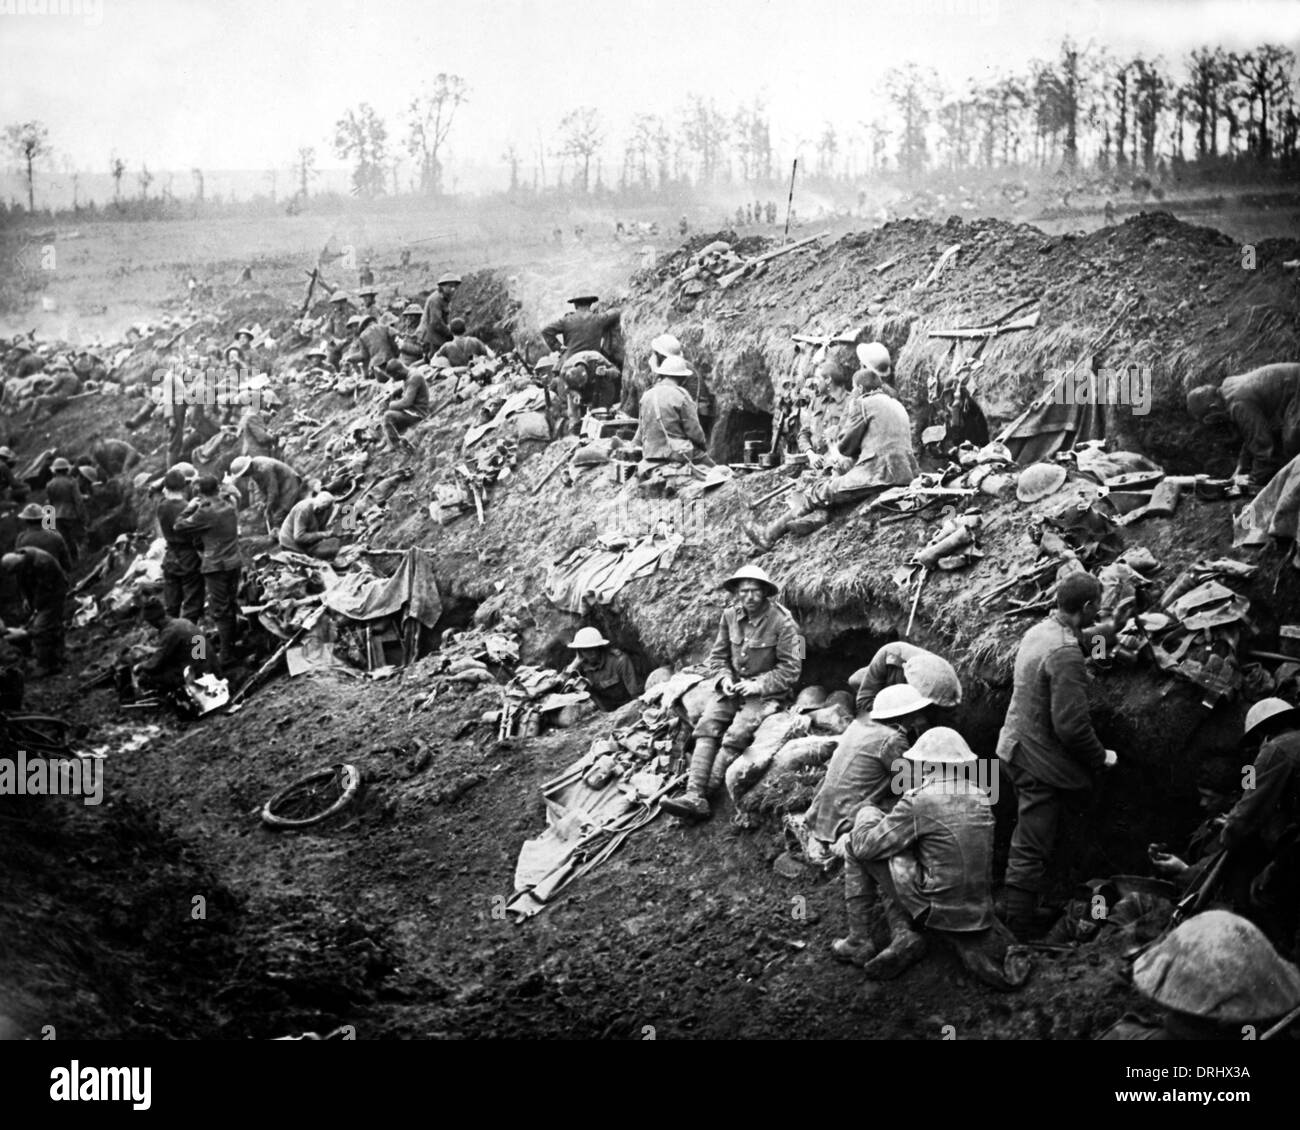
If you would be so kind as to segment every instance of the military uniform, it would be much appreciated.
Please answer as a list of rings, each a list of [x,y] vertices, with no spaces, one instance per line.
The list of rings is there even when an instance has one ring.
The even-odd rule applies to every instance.
[[[194,622],[186,618],[170,617],[160,625],[160,636],[155,649],[137,668],[140,683],[144,686],[154,686],[169,690],[176,690],[183,686],[185,669],[192,664],[202,666],[201,661],[194,656],[196,645],[202,634]]]
[[[58,531],[45,528],[40,522],[32,522],[24,521],[25,528],[17,535],[15,547],[33,546],[43,550],[53,556],[65,573],[71,573],[72,561],[66,541]]]
[[[1268,365],[1225,379],[1220,387],[1231,419],[1243,440],[1236,469],[1238,474],[1248,474],[1255,485],[1264,486],[1282,466],[1300,453],[1300,363],[1280,363]]]
[[[256,484],[264,500],[264,510],[267,522],[277,530],[301,495],[303,484],[297,472],[286,463],[268,456],[253,456],[246,476]]]
[[[53,508],[56,527],[66,543],[70,557],[75,564],[79,554],[80,544],[84,536],[87,515],[84,501],[77,482],[67,473],[56,473],[49,480],[45,489],[48,504]]]
[[[201,561],[198,544],[192,535],[175,531],[174,525],[177,518],[189,505],[184,498],[164,497],[157,509],[159,531],[166,545],[162,566],[163,578],[163,602],[167,615],[197,621],[202,617],[204,609],[204,582],[200,571]]]
[[[694,736],[719,739],[722,749],[736,756],[748,746],[761,722],[780,708],[781,702],[798,681],[804,656],[804,640],[792,615],[783,606],[769,600],[763,612],[753,619],[737,607],[727,608],[721,616],[717,635],[708,659],[709,671],[738,680],[756,678],[761,682],[761,693],[742,699],[717,692],[706,707],[694,729]]]
[[[430,356],[443,345],[454,339],[448,324],[450,317],[450,300],[439,288],[431,294],[426,302],[422,318],[416,332],[424,344],[426,356]]]
[[[382,428],[389,450],[397,450],[400,434],[428,416],[430,408],[430,394],[425,376],[419,369],[410,368],[406,377],[402,395],[389,402],[388,408],[383,417]]]
[[[64,652],[64,606],[68,591],[67,575],[52,555],[34,546],[27,546],[13,550],[24,558],[16,570],[17,585],[30,613],[29,627],[34,653],[39,666],[48,674],[61,669]]]
[[[551,352],[561,354],[557,363],[561,367],[578,353],[590,350],[595,351],[614,363],[610,335],[621,323],[621,314],[618,310],[598,313],[588,308],[569,312],[541,329],[541,334]]]
[[[217,626],[220,640],[220,660],[223,664],[232,659],[237,630],[237,597],[242,571],[242,558],[239,547],[237,511],[233,503],[221,496],[202,496],[190,503],[173,524],[175,533],[192,532],[198,534],[202,545],[200,571],[204,579],[208,609]]]
[[[593,700],[600,709],[607,712],[614,710],[640,695],[642,688],[631,660],[620,649],[607,646],[597,665],[593,667],[584,666],[581,657],[575,659],[566,669],[566,673],[581,676],[586,683]]]
[[[633,443],[642,446],[644,459],[651,461],[709,461],[706,453],[707,441],[694,404],[688,393],[672,379],[662,379],[641,398],[638,428]]]

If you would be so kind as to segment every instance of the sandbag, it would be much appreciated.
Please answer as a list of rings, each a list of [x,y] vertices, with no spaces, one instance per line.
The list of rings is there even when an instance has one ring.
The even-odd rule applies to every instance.
[[[779,749],[773,761],[773,770],[782,769],[796,769],[826,764],[831,758],[838,743],[838,738],[818,735],[791,739]]]
[[[550,437],[550,429],[545,413],[537,411],[522,411],[512,417],[516,436],[520,441],[529,440],[549,441]]]
[[[791,739],[805,737],[809,734],[810,722],[808,716],[790,711],[782,711],[770,716],[761,723],[749,748],[728,767],[725,776],[727,790],[734,802],[758,781],[767,770],[780,749]]]
[[[715,678],[710,677],[703,680],[685,693],[680,700],[689,721],[693,725],[697,724],[704,711],[707,707],[715,692]]]
[[[853,710],[846,708],[842,703],[838,702],[832,705],[827,705],[809,714],[814,732],[837,735],[841,734],[852,722],[855,716]]]

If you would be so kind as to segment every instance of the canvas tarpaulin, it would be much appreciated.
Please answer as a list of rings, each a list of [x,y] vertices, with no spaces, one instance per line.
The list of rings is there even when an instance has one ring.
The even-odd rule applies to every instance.
[[[343,575],[322,594],[322,601],[327,608],[352,620],[366,621],[399,614],[402,620],[414,619],[431,629],[441,616],[441,606],[430,557],[422,548],[409,547],[397,571],[388,578],[368,573],[351,573]]]
[[[588,611],[592,606],[611,603],[620,590],[631,581],[670,567],[684,540],[681,534],[672,534],[666,537],[647,537],[634,541],[623,539],[599,539],[595,546],[577,548],[549,569],[545,590],[548,600],[563,610],[579,614]]]
[[[1099,377],[1095,372],[1081,388],[1070,372],[1063,374],[1017,418],[1006,426],[997,438],[1009,448],[1016,461],[1023,465],[1050,459],[1058,451],[1067,450],[1084,441],[1103,439],[1106,435],[1105,390],[1099,387]]]

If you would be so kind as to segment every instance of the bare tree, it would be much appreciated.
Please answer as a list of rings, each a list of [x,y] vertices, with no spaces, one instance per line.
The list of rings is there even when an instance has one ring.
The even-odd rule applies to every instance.
[[[383,195],[387,168],[387,128],[368,103],[362,103],[354,110],[350,109],[336,122],[334,143],[337,156],[344,159],[352,159],[355,163],[352,180],[354,193],[367,198]]]
[[[1133,73],[1133,109],[1136,134],[1135,141],[1135,154],[1138,140],[1141,146],[1143,168],[1149,173],[1155,169],[1155,141],[1159,118],[1166,105],[1166,95],[1169,84],[1160,68],[1160,59],[1148,60],[1139,56],[1134,59],[1131,65]]]
[[[885,87],[887,95],[904,122],[899,151],[900,168],[911,175],[917,175],[924,169],[927,158],[926,128],[932,116],[932,107],[939,97],[939,79],[933,68],[922,68],[912,61],[899,68],[892,68],[885,74]]]
[[[309,198],[309,183],[319,175],[316,166],[316,151],[314,147],[303,146],[297,150],[297,156],[294,166],[299,186],[298,191],[301,198],[304,202]]]
[[[1290,88],[1290,72],[1295,67],[1296,56],[1290,49],[1272,44],[1265,44],[1241,57],[1241,78],[1252,117],[1255,100],[1260,103],[1260,111],[1257,128],[1253,131],[1254,151],[1259,162],[1267,162],[1272,156],[1272,137],[1269,131],[1270,106],[1276,115],[1277,99]]]
[[[686,143],[698,158],[699,178],[702,183],[712,183],[723,164],[727,137],[727,120],[717,109],[712,100],[707,101],[698,94],[688,95],[687,106],[683,118],[683,132]]]
[[[463,78],[455,74],[439,73],[425,91],[413,98],[408,109],[408,125],[407,150],[419,163],[421,191],[430,196],[441,195],[443,188],[443,167],[440,154],[452,126],[457,108],[467,100],[469,87]]]
[[[818,173],[822,176],[829,176],[833,174],[835,158],[839,150],[839,145],[835,129],[830,122],[823,122],[823,129],[818,139],[816,149],[818,157]]]
[[[121,181],[125,173],[127,166],[121,159],[114,154],[110,160],[110,171],[114,184],[114,203],[120,202]]]
[[[630,167],[643,189],[648,189],[651,184],[651,158],[656,146],[656,137],[663,124],[657,116],[649,114],[637,114],[632,121],[632,131],[626,145],[626,151],[630,159]]]
[[[509,193],[514,196],[519,192],[519,173],[521,158],[515,145],[511,143],[502,155],[502,160],[506,162],[510,169],[510,180]]]
[[[153,174],[148,170],[147,165],[142,164],[141,170],[137,175],[137,181],[140,187],[142,201],[147,201],[148,197],[148,189],[155,179]]]
[[[34,212],[34,163],[48,158],[52,151],[48,138],[48,128],[39,121],[32,120],[7,126],[5,132],[7,145],[13,154],[24,163],[28,197],[28,212]]]
[[[592,158],[603,143],[604,137],[604,128],[598,111],[592,107],[579,107],[565,115],[560,123],[561,145],[559,152],[562,157],[571,157],[582,162],[582,187],[584,192],[590,192],[590,166]]]
[[[1191,52],[1185,60],[1189,75],[1185,88],[1188,92],[1196,121],[1196,155],[1198,159],[1217,156],[1217,126],[1220,107],[1220,91],[1229,77],[1227,57],[1222,49],[1204,47]]]

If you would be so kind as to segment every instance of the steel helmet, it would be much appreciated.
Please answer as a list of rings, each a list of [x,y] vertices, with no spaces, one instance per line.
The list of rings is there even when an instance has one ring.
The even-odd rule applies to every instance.
[[[403,316],[423,316],[423,308],[417,303],[411,302],[402,310]]]
[[[906,683],[884,687],[877,695],[871,708],[869,718],[874,721],[885,721],[909,715],[932,704],[930,699],[924,696],[912,686]]]
[[[862,367],[871,371],[879,377],[889,376],[892,372],[892,361],[889,349],[879,342],[871,342],[858,345],[855,350],[859,363]]]
[[[553,370],[556,366],[558,359],[556,353],[550,353],[540,358],[534,365],[534,372],[543,372]]]
[[[579,295],[571,298],[567,301],[575,306],[590,305],[599,301],[598,296],[588,294],[586,295]]]
[[[235,479],[240,478],[251,469],[252,459],[248,456],[242,455],[235,458],[230,465],[229,472],[230,476]]]
[[[341,302],[350,301],[349,296],[346,292],[341,289],[339,289],[329,296],[328,302]]]
[[[21,552],[13,551],[4,554],[0,559],[0,566],[7,570],[12,570],[21,566],[25,556]]]
[[[663,333],[654,338],[651,343],[651,350],[662,356],[682,356],[682,347],[678,338],[671,334]]]
[[[1282,714],[1297,710],[1294,706],[1279,697],[1270,697],[1261,700],[1252,705],[1247,713],[1244,725],[1243,736],[1247,735],[1270,719]]]
[[[16,461],[16,456],[12,449],[6,445],[7,446],[0,446],[0,459],[12,462]]]
[[[449,272],[442,275],[438,280],[438,286],[451,285],[458,286],[462,284],[462,280],[460,276],[454,273]]]
[[[69,471],[72,469],[72,464],[65,458],[59,457],[54,459],[50,466],[52,472]]]
[[[76,468],[79,474],[89,482],[93,484],[100,484],[100,473],[97,467],[87,464],[79,464]]]
[[[1067,473],[1063,465],[1052,463],[1036,463],[1021,472],[1018,478],[1016,490],[1017,499],[1023,503],[1031,503],[1049,496],[1059,490],[1067,478]]]
[[[684,378],[692,375],[691,369],[680,355],[668,355],[654,370],[660,377]]]
[[[41,520],[44,516],[45,508],[39,504],[35,503],[29,503],[17,515],[20,520],[31,521]]]
[[[349,316],[345,324],[348,327],[359,326],[363,320],[362,316],[358,314],[354,314]]]
[[[721,587],[734,594],[739,583],[744,580],[756,581],[763,585],[768,591],[768,596],[774,596],[779,591],[778,587],[763,569],[755,565],[748,564],[739,568],[728,578],[721,583]]]
[[[322,489],[313,496],[312,501],[314,507],[320,509],[334,504],[336,500],[334,495],[330,492]]]
[[[1247,919],[1223,910],[1207,910],[1180,925],[1134,963],[1133,982],[1137,989],[1157,1003],[1182,1013],[1225,1023],[1264,1020],[1284,1014],[1300,1003],[1300,971],[1279,956],[1261,930]]]
[[[310,348],[306,351],[305,356],[310,357],[325,357],[328,355],[326,350],[323,346],[317,345]]]
[[[1218,386],[1206,384],[1192,389],[1187,395],[1186,402],[1187,412],[1195,421],[1200,422],[1213,412],[1217,410],[1221,411],[1225,405],[1224,397]]]
[[[199,473],[196,467],[191,463],[187,461],[181,461],[172,465],[171,470],[178,470],[185,476],[187,480],[192,481],[197,478]]]
[[[568,648],[575,650],[592,649],[608,645],[609,641],[604,638],[598,629],[591,627],[585,627],[578,630]]]
[[[940,726],[926,730],[903,755],[905,759],[917,762],[952,764],[967,763],[978,760],[963,737],[954,729]],[[877,704],[885,692],[883,690],[876,700]]]
[[[924,652],[907,659],[903,665],[903,672],[906,682],[939,707],[953,707],[962,702],[962,687],[956,671],[948,661],[930,652]]]
[[[252,328],[246,326],[239,328],[236,332],[236,337],[243,336],[248,336],[250,339],[256,336]]]
[[[819,709],[827,703],[827,693],[824,687],[814,685],[805,687],[801,689],[791,709],[796,712],[807,712]]]
[[[358,295],[361,296],[369,295],[374,296],[379,293],[373,285],[368,285],[358,290]]]

